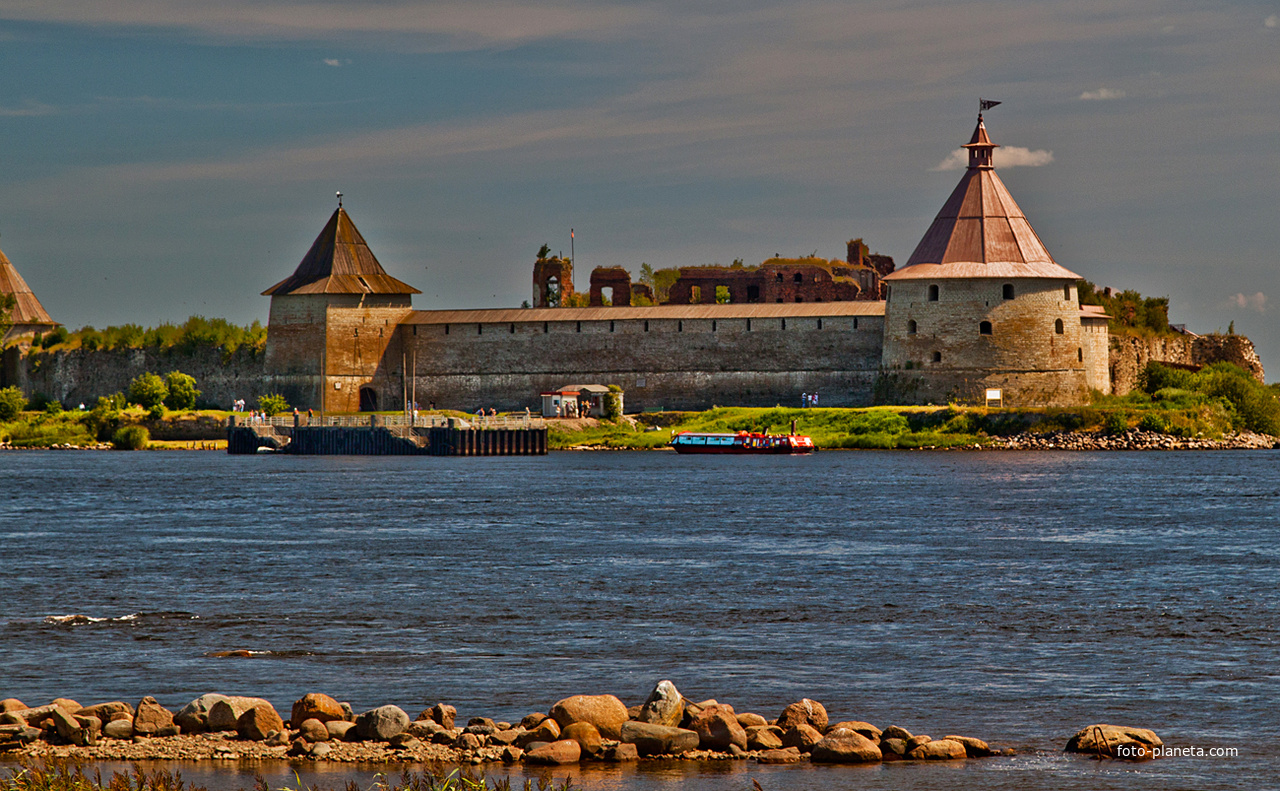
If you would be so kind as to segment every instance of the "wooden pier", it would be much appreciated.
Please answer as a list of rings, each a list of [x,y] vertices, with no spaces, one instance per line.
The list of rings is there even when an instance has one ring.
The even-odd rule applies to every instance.
[[[228,423],[228,454],[253,454],[262,449],[294,455],[421,455],[444,456],[526,456],[547,454],[547,430],[540,420],[518,419],[488,419],[476,426],[455,418],[427,418],[414,421],[392,417],[374,415],[360,418],[340,417],[309,421],[306,417],[254,419],[233,416]]]

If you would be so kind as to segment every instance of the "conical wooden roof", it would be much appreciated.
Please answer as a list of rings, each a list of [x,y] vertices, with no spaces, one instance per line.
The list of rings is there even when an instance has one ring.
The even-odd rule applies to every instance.
[[[28,324],[57,326],[57,322],[52,319],[30,288],[4,253],[0,250],[0,294],[13,295],[16,303],[10,319],[14,325]]]
[[[886,281],[916,279],[962,278],[981,277],[1079,279],[1078,275],[1056,263],[995,171],[992,162],[993,149],[999,146],[990,141],[981,116],[969,143],[962,147],[969,151],[969,166],[905,265],[885,277]]]
[[[269,296],[292,294],[416,294],[420,291],[387,274],[372,252],[345,210],[340,206],[333,214],[293,274],[262,293]]]

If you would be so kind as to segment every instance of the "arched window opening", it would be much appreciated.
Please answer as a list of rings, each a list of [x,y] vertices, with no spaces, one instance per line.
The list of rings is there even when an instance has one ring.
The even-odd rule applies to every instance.
[[[984,321],[980,323],[980,334],[989,336],[993,334],[992,323],[988,321]]]
[[[683,330],[683,324],[682,320],[678,322],[678,332],[682,332]]]
[[[803,277],[801,273],[796,273],[793,278],[794,282],[798,284],[803,282]]]
[[[483,325],[478,323],[477,328],[478,332],[476,334],[481,335],[483,331]]]
[[[649,322],[647,319],[644,323],[644,332],[649,332]]]
[[[917,334],[917,322],[914,320],[908,320],[907,330],[908,334],[912,335]]]
[[[1071,288],[1069,283],[1064,285],[1064,300],[1071,301]]]
[[[361,387],[359,390],[359,408],[361,412],[377,412],[377,392],[371,387]]]
[[[928,289],[928,301],[934,302],[939,301],[939,285],[930,285]]]
[[[712,327],[711,325],[712,332],[716,332],[717,330],[717,323],[714,319],[712,322]]]
[[[942,359],[941,352],[936,351],[932,353],[932,361],[935,363],[940,363]]]
[[[514,323],[512,323],[509,330],[510,334],[514,334],[515,332],[515,327]]]
[[[1054,329],[1056,334],[1064,334],[1064,323],[1060,318],[1055,321]]]
[[[1083,362],[1083,350],[1082,348],[1078,348],[1078,360],[1079,362]]]
[[[614,321],[610,321],[609,326],[609,330],[612,334],[615,330],[615,323]]]
[[[1004,284],[1002,289],[1003,293],[1003,299],[1008,300],[1014,299],[1014,288],[1013,284]]]
[[[577,321],[579,322],[576,322],[576,332],[581,333],[582,329],[582,325],[581,321]]]
[[[798,295],[794,298],[796,303],[801,303],[804,301],[802,296]]]
[[[817,320],[817,329],[819,330],[823,329],[823,325],[822,320],[823,319],[819,318]]]

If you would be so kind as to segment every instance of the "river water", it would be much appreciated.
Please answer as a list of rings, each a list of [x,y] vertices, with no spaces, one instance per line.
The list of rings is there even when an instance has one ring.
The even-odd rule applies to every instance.
[[[542,458],[234,457],[216,453],[13,452],[0,455],[0,695],[38,705],[60,695],[91,703],[153,695],[172,709],[207,691],[265,696],[284,714],[302,693],[321,690],[362,709],[393,702],[413,715],[439,700],[454,704],[461,720],[478,715],[513,720],[571,694],[610,692],[632,705],[666,677],[691,699],[713,698],[771,718],[801,696],[823,701],[832,717],[906,726],[914,733],[971,735],[1018,749],[1019,757],[923,766],[894,764],[865,768],[656,765],[573,771],[585,789],[742,789],[753,779],[772,789],[1260,789],[1280,786],[1280,451],[1186,453],[922,452],[828,452],[809,457],[684,457],[668,453],[555,453]],[[1172,758],[1135,766],[1063,756],[1060,748],[1075,730],[1097,721],[1151,727],[1171,746],[1237,748],[1237,757]],[[303,769],[302,782],[365,781],[377,770],[323,765]],[[183,775],[216,789],[248,786],[243,774],[191,765]],[[211,656],[234,648],[254,651],[250,659]],[[283,763],[267,773],[294,779]]]

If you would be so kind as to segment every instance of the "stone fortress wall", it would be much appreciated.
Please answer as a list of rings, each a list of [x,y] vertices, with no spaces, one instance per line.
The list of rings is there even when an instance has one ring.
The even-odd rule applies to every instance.
[[[696,310],[663,308],[457,311],[422,311],[408,316],[399,329],[415,370],[418,405],[511,410],[537,405],[537,394],[569,384],[595,383],[620,385],[626,392],[627,411],[651,409],[705,409],[714,405],[799,406],[802,393],[819,393],[824,406],[869,406],[879,369],[883,323],[878,303],[830,303],[786,316],[755,316],[733,305],[698,306]],[[394,375],[374,382],[381,399],[400,400],[403,383]]]

